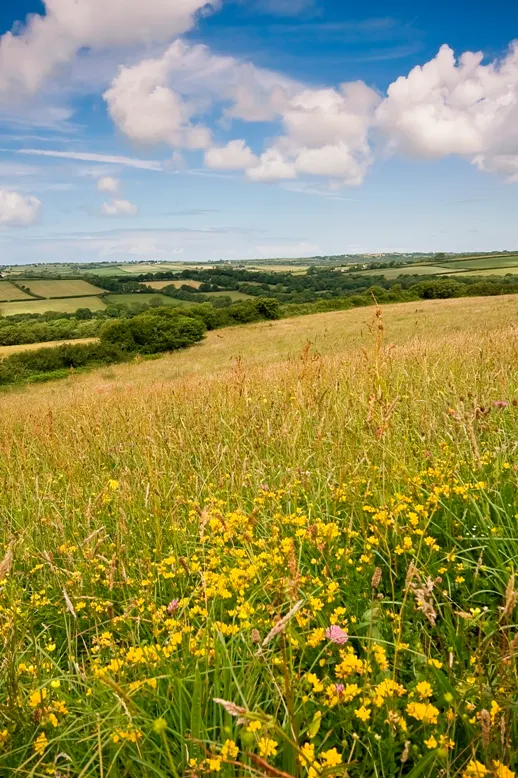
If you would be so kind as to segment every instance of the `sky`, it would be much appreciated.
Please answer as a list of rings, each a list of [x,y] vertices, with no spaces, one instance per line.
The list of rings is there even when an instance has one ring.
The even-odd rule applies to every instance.
[[[466,9],[445,0],[395,0],[389,5],[376,0],[353,5],[338,0],[126,0],[4,0],[0,6],[0,263],[123,261],[204,261],[379,252],[518,250],[518,4],[509,4],[504,12],[476,0]]]

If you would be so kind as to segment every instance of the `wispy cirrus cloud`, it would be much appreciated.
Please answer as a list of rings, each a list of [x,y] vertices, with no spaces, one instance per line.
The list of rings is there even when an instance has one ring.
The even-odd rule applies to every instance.
[[[19,149],[16,153],[24,155],[50,157],[85,162],[92,162],[96,163],[117,165],[152,171],[162,171],[164,167],[162,162],[118,155],[96,153],[65,151],[58,151],[43,149],[30,149]]]

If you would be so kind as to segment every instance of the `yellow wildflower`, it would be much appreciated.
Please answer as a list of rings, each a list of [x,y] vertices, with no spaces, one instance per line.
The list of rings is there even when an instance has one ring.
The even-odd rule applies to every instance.
[[[429,703],[410,702],[407,706],[407,712],[409,716],[425,723],[433,724],[437,723],[437,718],[439,714],[439,710],[434,706]]]
[[[262,737],[258,743],[259,753],[261,757],[265,757],[274,756],[277,754],[277,749],[278,743],[274,740],[267,737]]]
[[[46,749],[48,744],[48,740],[46,735],[43,731],[36,739],[33,746],[35,753],[40,754],[38,755],[43,755]]]
[[[227,739],[221,749],[221,756],[223,759],[227,759],[231,758],[232,759],[236,758],[239,752],[239,749],[236,744],[234,740]]]

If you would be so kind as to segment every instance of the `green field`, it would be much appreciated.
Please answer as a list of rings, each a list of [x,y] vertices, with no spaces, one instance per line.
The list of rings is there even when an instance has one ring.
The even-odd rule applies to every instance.
[[[19,283],[28,288],[31,293],[39,297],[48,299],[55,298],[88,297],[98,294],[106,294],[106,291],[83,280],[29,280],[25,279]]]
[[[443,274],[445,271],[445,267],[438,265],[411,265],[413,264],[399,267],[366,270],[352,271],[352,272],[360,274],[363,276],[383,276],[388,279],[395,279],[402,275],[422,275],[422,276]]]
[[[444,270],[449,270],[471,269],[476,270],[503,268],[512,267],[510,268],[518,267],[518,254],[514,255],[507,255],[482,257],[464,258],[441,264]]]
[[[27,294],[18,288],[8,281],[0,281],[0,302],[4,302],[28,299],[31,299],[30,295]]]
[[[477,270],[470,270],[445,273],[442,275],[448,275],[454,277],[470,277],[497,276],[514,275],[518,274],[518,264],[515,266],[497,268],[489,268]]]
[[[310,316],[213,331],[197,347],[151,360],[142,359],[3,393],[0,456],[0,776],[65,778],[416,778],[512,778],[518,767],[518,594],[516,581],[518,492],[517,295],[502,297],[420,302]]]
[[[41,314],[49,311],[73,313],[80,308],[88,308],[93,311],[103,310],[106,306],[102,299],[96,296],[91,297],[63,299],[41,300],[30,300],[22,302],[13,302],[0,304],[0,314],[7,316],[29,313]]]
[[[127,294],[111,294],[106,299],[107,303],[120,303],[129,305],[137,303],[138,304],[148,304],[155,300],[159,300],[162,305],[175,306],[187,304],[183,301],[163,295],[148,293],[129,293]]]

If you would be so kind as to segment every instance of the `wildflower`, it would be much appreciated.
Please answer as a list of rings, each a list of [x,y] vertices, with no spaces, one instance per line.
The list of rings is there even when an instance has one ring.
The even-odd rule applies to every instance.
[[[348,640],[348,635],[340,626],[336,625],[332,625],[326,629],[326,638],[331,642],[340,645],[344,645]]]
[[[483,764],[475,760],[471,760],[468,764],[467,767],[462,776],[462,778],[482,778],[487,775],[489,771],[487,769]]]
[[[261,737],[258,743],[259,753],[261,757],[265,757],[274,756],[277,754],[277,749],[278,743],[274,740],[267,737]]]
[[[515,778],[516,774],[501,762],[496,759],[493,763],[493,774],[494,778]]]
[[[439,714],[439,710],[434,706],[429,703],[418,703],[412,702],[407,705],[407,711],[408,715],[424,723],[428,723],[433,724],[437,723],[437,718]]]
[[[418,683],[416,687],[416,691],[418,695],[421,699],[426,699],[433,695],[433,690],[430,684],[426,680]]]
[[[315,628],[311,633],[308,638],[308,645],[312,647],[316,647],[318,645],[326,639],[326,630],[323,628]]]
[[[221,769],[221,763],[222,761],[220,757],[211,757],[207,760],[208,766],[210,771],[215,772],[219,772]]]
[[[424,741],[424,743],[428,749],[432,750],[433,749],[437,748],[438,744],[438,743],[434,736],[432,735],[431,737]]]
[[[167,608],[167,612],[171,615],[172,614],[178,609],[179,605],[179,598],[175,598],[168,604]]]
[[[221,749],[221,756],[223,759],[236,758],[239,752],[239,749],[236,744],[234,740],[227,739]]]
[[[46,749],[48,744],[48,740],[46,735],[43,731],[36,739],[33,746],[34,751],[38,754],[43,755]]]
[[[336,748],[333,748],[320,754],[320,759],[323,760],[324,767],[333,767],[338,765],[342,763],[342,756],[338,752]]]
[[[501,711],[502,710],[498,703],[494,700],[491,702],[491,706],[490,713],[491,723],[494,724],[498,715]]]
[[[108,488],[112,491],[116,491],[119,487],[119,483],[117,480],[111,479],[108,482]]]
[[[324,690],[324,685],[317,676],[313,673],[306,673],[306,679],[313,687],[313,692],[316,693],[320,692]]]
[[[367,722],[371,715],[371,710],[363,705],[355,711],[355,716],[360,719],[363,723]]]
[[[35,708],[41,704],[43,700],[45,700],[47,696],[47,689],[43,689],[32,692],[29,698],[29,705],[31,708]]]
[[[441,669],[443,667],[443,663],[440,661],[433,658],[429,658],[427,664],[437,669]]]

